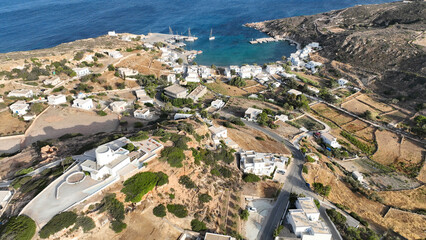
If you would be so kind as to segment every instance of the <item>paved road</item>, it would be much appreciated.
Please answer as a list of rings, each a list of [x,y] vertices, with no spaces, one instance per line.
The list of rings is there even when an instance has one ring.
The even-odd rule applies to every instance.
[[[262,132],[266,134],[277,141],[281,142],[293,153],[292,163],[290,164],[286,174],[286,179],[283,187],[271,212],[276,214],[270,214],[266,219],[257,237],[257,239],[265,240],[272,239],[274,231],[282,219],[286,207],[289,200],[290,194],[292,192],[300,193],[317,198],[317,196],[307,187],[305,182],[301,175],[304,162],[304,155],[292,144],[290,142],[279,135],[265,128],[264,128],[253,122],[245,121],[246,125]],[[326,215],[324,207],[321,207],[320,214],[328,226],[332,234],[334,240],[338,240],[342,239],[340,235],[334,227]]]

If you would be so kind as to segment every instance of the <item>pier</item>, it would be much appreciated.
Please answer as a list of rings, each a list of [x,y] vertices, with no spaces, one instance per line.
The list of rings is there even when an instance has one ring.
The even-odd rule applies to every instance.
[[[274,38],[272,37],[268,37],[266,38],[257,38],[259,39],[249,41],[251,45],[252,44],[265,43],[272,42],[276,42],[281,41],[286,39],[278,37]]]

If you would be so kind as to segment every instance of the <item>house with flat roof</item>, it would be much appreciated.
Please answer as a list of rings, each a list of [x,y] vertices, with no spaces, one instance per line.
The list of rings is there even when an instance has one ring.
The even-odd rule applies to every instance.
[[[116,32],[114,31],[108,31],[108,35],[111,36],[117,36]]]
[[[218,127],[212,126],[208,128],[210,129],[208,130],[210,130],[212,134],[212,138],[227,138],[227,129],[225,127],[221,126]]]
[[[73,68],[73,71],[76,73],[77,77],[82,77],[87,75],[91,73],[90,72],[89,68],[85,67],[86,68]]]
[[[309,61],[309,62],[305,64],[305,67],[310,70],[313,72],[311,73],[315,73],[317,72],[317,68],[322,66],[322,63],[313,61]]]
[[[43,81],[43,84],[46,85],[50,85],[54,86],[60,83],[60,78],[58,77],[54,77],[47,79]]]
[[[139,74],[140,73],[136,70],[128,68],[118,68],[118,72],[121,78],[126,79],[126,77],[134,76]]]
[[[146,109],[139,110],[135,110],[134,112],[134,116],[135,118],[144,119],[149,119],[151,118],[150,111],[149,109],[145,108]]]
[[[4,209],[2,208],[6,207],[7,202],[9,201],[12,196],[12,192],[8,190],[0,190],[0,209]]]
[[[275,117],[275,121],[280,121],[285,122],[289,120],[287,119],[289,119],[287,115],[282,114],[280,115],[276,115]]]
[[[108,54],[110,57],[117,59],[123,57],[123,55],[118,51],[109,51]]]
[[[72,107],[74,107],[79,108],[85,110],[89,110],[93,108],[93,103],[92,99],[88,98],[89,99],[74,99]]]
[[[281,156],[277,154],[267,153],[258,153],[254,151],[245,151],[243,150],[239,152],[240,158],[240,166],[244,173],[250,173],[262,176],[263,175],[269,176],[275,171],[273,170],[285,172],[286,166],[287,161],[288,163],[288,157]]]
[[[22,100],[18,101],[17,101],[11,105],[9,107],[13,114],[16,114],[20,116],[27,114],[27,112],[29,109],[29,104]]]
[[[110,107],[113,112],[120,113],[125,111],[127,106],[128,106],[128,103],[124,101],[115,101],[110,104]]]
[[[174,116],[174,120],[185,119],[189,118],[193,116],[193,114],[186,114],[180,113],[176,113]]]
[[[311,86],[307,86],[307,89],[312,92],[316,94],[317,94],[321,91],[320,90],[316,88]]]
[[[225,102],[220,99],[216,99],[218,100],[214,100],[211,104],[212,107],[218,109],[222,108],[225,104]]]
[[[237,239],[230,236],[224,235],[213,233],[206,233],[204,239],[205,240],[235,240]]]
[[[360,172],[356,171],[353,171],[352,173],[352,177],[356,180],[360,182],[364,181],[363,180],[363,176]]]
[[[137,100],[138,101],[142,103],[149,103],[154,104],[154,100],[149,96],[147,95],[145,90],[143,89],[139,89],[141,90],[136,90],[135,92]]]
[[[325,143],[329,145],[334,148],[341,148],[341,146],[338,142],[336,137],[335,137],[329,133],[325,132],[326,133],[321,133],[321,138],[324,142]]]
[[[265,70],[267,73],[272,75],[277,73],[283,71],[283,67],[279,65],[275,65],[276,64],[272,65],[267,65]]]
[[[294,89],[291,89],[287,91],[288,94],[292,94],[297,96],[302,94],[303,93],[299,91]]]
[[[296,201],[296,205],[297,209],[290,209],[288,213],[286,218],[288,223],[292,226],[292,230],[297,236],[303,240],[331,240],[332,236],[330,230],[322,220],[319,220],[320,213],[315,204],[313,198],[309,197],[303,197],[305,198],[300,198]]]
[[[56,105],[63,104],[67,102],[66,96],[62,94],[58,95],[52,95],[48,96],[48,104],[51,105]]]
[[[167,81],[173,84],[177,82],[176,77],[176,75],[174,74],[168,74],[167,77]]]
[[[198,85],[190,94],[188,94],[186,98],[189,98],[193,100],[193,101],[197,101],[200,98],[204,96],[207,92],[207,87],[202,85]]]
[[[261,114],[263,111],[259,109],[253,108],[249,107],[251,108],[248,108],[245,112],[244,118],[245,118],[250,121],[256,121],[259,114]]]
[[[174,98],[186,98],[187,94],[187,89],[177,84],[174,84],[170,86],[165,88],[164,90],[164,94],[169,97]]]
[[[339,78],[341,79],[338,79],[338,82],[339,86],[345,86],[348,82],[349,81],[343,78]]]
[[[32,98],[34,94],[32,90],[26,89],[21,89],[17,90],[13,90],[9,92],[7,96],[9,97],[26,98]]]

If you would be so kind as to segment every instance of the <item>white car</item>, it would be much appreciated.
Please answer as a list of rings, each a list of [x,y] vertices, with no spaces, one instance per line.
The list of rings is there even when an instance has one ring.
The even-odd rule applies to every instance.
[[[249,206],[247,206],[247,210],[250,212],[257,212],[257,209],[253,207]]]

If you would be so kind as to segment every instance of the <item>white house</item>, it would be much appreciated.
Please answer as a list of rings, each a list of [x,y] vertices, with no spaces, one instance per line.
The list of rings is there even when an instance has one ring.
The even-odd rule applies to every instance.
[[[138,71],[133,69],[127,68],[118,68],[118,71],[121,78],[126,79],[126,77],[138,75],[139,73]]]
[[[218,100],[213,101],[211,104],[212,107],[218,109],[222,108],[225,104],[225,102],[220,99],[216,99]]]
[[[28,104],[24,101],[16,101],[16,102],[9,106],[9,107],[13,114],[16,114],[20,116],[25,115],[29,109],[29,104]]]
[[[280,121],[285,122],[289,120],[287,119],[289,119],[287,115],[282,114],[280,115],[276,115],[275,117],[275,121]]]
[[[363,181],[363,176],[360,172],[356,171],[353,171],[352,173],[352,177],[358,181],[361,182]]]
[[[292,94],[297,96],[302,94],[303,93],[299,91],[294,89],[291,89],[287,91],[288,94]]]
[[[175,65],[177,66],[174,66],[172,70],[173,72],[181,74],[185,72],[185,67],[180,65]]]
[[[58,77],[54,77],[47,79],[43,81],[43,84],[46,85],[50,85],[54,86],[60,83],[60,78]]]
[[[0,209],[4,209],[2,208],[6,207],[7,202],[8,202],[12,195],[12,192],[8,190],[0,190]]]
[[[173,84],[176,83],[176,75],[174,74],[168,74],[167,77],[167,81]]]
[[[282,73],[279,73],[282,77],[291,79],[295,79],[297,76],[295,74],[291,74],[284,72],[280,72]]]
[[[204,240],[236,240],[236,238],[230,236],[224,235],[213,233],[208,233],[208,231],[205,235]]]
[[[199,85],[189,94],[188,94],[186,98],[189,98],[193,100],[194,101],[198,101],[198,99],[202,97],[208,92],[207,87],[203,85]]]
[[[254,151],[242,151],[238,154],[240,154],[240,165],[243,172],[255,174],[260,176],[265,175],[269,176],[275,171],[273,170],[285,172],[286,166],[286,162],[287,164],[289,158],[270,153],[258,153]]]
[[[272,75],[277,73],[283,71],[283,70],[282,66],[278,65],[267,65],[265,71],[270,74]]]
[[[74,107],[79,108],[85,110],[89,110],[93,108],[93,103],[92,99],[88,98],[89,99],[74,99],[72,107]]]
[[[323,133],[322,132],[321,137],[324,142],[325,143],[329,145],[334,148],[341,148],[341,145],[337,142],[337,138],[336,138],[330,134],[328,133]]]
[[[135,110],[134,112],[134,116],[135,118],[146,119],[150,119],[151,116],[150,113],[149,109],[145,108],[146,109],[139,110]]]
[[[241,78],[251,78],[253,75],[252,71],[252,67],[248,65],[247,65],[240,67],[240,71],[239,74]]]
[[[330,230],[322,220],[319,220],[319,216],[320,214],[312,198],[310,197],[306,197],[304,198],[300,198],[296,201],[296,205],[297,209],[293,209],[289,210],[287,217],[287,221],[292,227],[293,232],[295,233],[297,237],[303,240],[331,240],[332,236]]]
[[[35,119],[36,115],[34,114],[26,114],[22,116],[24,121],[30,121],[34,119]]]
[[[24,89],[20,89],[18,90],[13,90],[9,92],[7,96],[10,97],[27,98],[32,98],[33,96],[34,95],[32,90]]]
[[[108,31],[108,35],[111,36],[117,36],[116,32],[114,31]]]
[[[185,98],[187,95],[187,89],[182,87],[177,84],[175,84],[165,88],[164,90],[164,94],[169,97],[174,98]]]
[[[225,127],[221,126],[218,127],[212,126],[208,129],[212,132],[212,137],[215,138],[227,138],[227,129]]]
[[[323,63],[316,62],[314,61],[310,61],[304,66],[308,69],[312,71],[312,73],[316,73],[317,72],[317,68],[323,65],[321,64]]]
[[[308,46],[312,48],[320,48],[320,46],[318,42],[312,42],[307,45]]]
[[[320,90],[316,88],[311,86],[307,86],[307,89],[310,91],[315,93],[316,94],[317,94],[321,91]]]
[[[203,78],[207,78],[211,77],[212,73],[211,75],[212,69],[206,66],[201,66],[198,68],[198,72],[202,79]]]
[[[343,78],[339,78],[341,79],[338,79],[338,82],[339,86],[343,86],[347,84],[348,82],[349,81]]]
[[[85,67],[87,68],[73,68],[73,71],[76,73],[77,77],[82,77],[86,75],[90,74],[90,72],[89,68]]]
[[[231,65],[229,68],[231,73],[232,72],[233,72],[234,70],[235,74],[239,74],[241,72],[241,68],[240,67],[235,65]]]
[[[200,82],[200,77],[199,79],[198,73],[190,72],[189,72],[185,78],[185,81],[188,82]]]
[[[66,97],[66,96],[61,94],[59,95],[52,95],[48,96],[48,104],[53,105],[57,105],[62,104],[67,102]]]
[[[193,116],[193,114],[186,114],[180,113],[176,113],[174,116],[174,120],[185,119],[189,118]]]
[[[149,96],[147,95],[145,90],[143,89],[139,89],[141,90],[136,90],[135,92],[137,100],[138,101],[142,103],[149,103],[154,104],[154,100]]]
[[[111,108],[113,112],[120,113],[126,110],[127,105],[128,106],[127,102],[123,101],[115,101],[110,104],[110,108]]]
[[[280,84],[282,83],[277,82],[273,82],[271,85],[273,86],[271,87],[277,88],[282,85]]]
[[[110,57],[117,59],[123,57],[123,55],[118,51],[109,51],[108,54]]]
[[[253,108],[248,108],[245,112],[244,118],[245,118],[250,121],[256,121],[259,114],[261,114],[263,111],[259,109]]]

